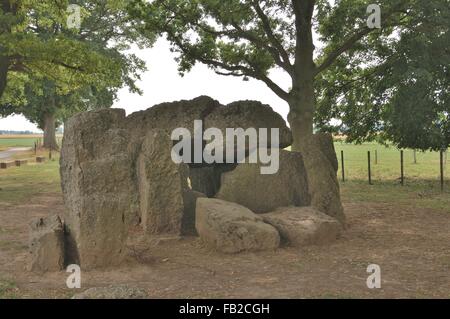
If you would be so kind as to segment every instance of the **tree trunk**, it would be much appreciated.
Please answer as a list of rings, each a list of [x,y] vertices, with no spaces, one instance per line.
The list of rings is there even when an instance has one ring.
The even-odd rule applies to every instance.
[[[315,108],[314,81],[316,67],[314,63],[314,47],[312,33],[312,19],[314,8],[314,1],[309,0],[307,1],[292,1],[293,7],[296,17],[295,21],[297,33],[296,47],[294,68],[292,76],[292,89],[289,95],[288,101],[290,108],[288,119],[293,136],[292,150],[297,151],[305,151],[304,146],[313,133],[313,120]]]
[[[2,97],[7,85],[7,78],[8,72],[10,65],[10,59],[8,56],[4,56],[0,55],[0,98]],[[15,15],[17,8],[9,1],[1,1],[0,8],[4,14],[12,13],[11,14]],[[0,26],[0,35],[3,35],[5,33],[11,33],[11,26],[7,23]],[[4,52],[4,48],[0,47],[0,52]]]
[[[7,82],[7,76],[9,65],[9,60],[7,57],[1,56],[0,57],[0,98],[1,98],[6,88]]]
[[[313,132],[313,122],[315,103],[313,85],[311,81],[310,87],[303,88],[293,95],[289,102],[290,110],[288,117],[288,121],[292,132],[293,138],[292,150],[297,151],[302,151],[306,140],[312,136]]]
[[[44,145],[43,143],[44,148],[55,150],[58,150],[58,147],[56,139],[56,129],[55,124],[56,122],[54,114],[45,114],[44,117]]]

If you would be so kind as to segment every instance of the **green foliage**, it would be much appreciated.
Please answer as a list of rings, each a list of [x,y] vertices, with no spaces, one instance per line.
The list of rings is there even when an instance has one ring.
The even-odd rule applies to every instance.
[[[144,62],[127,51],[133,43],[143,46],[150,46],[154,39],[149,33],[144,33],[145,37],[136,31],[134,24],[129,22],[125,10],[126,0],[88,0],[70,1],[83,7],[81,26],[80,30],[68,28],[67,21],[70,12],[66,11],[69,1],[29,0],[27,1],[11,1],[18,6],[12,12],[0,14],[0,26],[5,20],[0,37],[1,56],[9,58],[9,73],[14,73],[9,78],[16,83],[7,86],[7,90],[18,90],[16,72],[24,73],[28,76],[29,84],[33,85],[43,79],[49,79],[55,82],[59,91],[64,94],[81,89],[87,86],[94,86],[98,88],[119,88],[125,85],[135,92],[139,92],[134,82],[139,79],[139,73],[146,69]],[[9,98],[4,103],[20,104],[23,100],[16,101],[10,100],[19,95],[9,93]],[[26,78],[22,77],[20,82],[24,85]]]
[[[339,131],[347,135],[350,141],[362,142],[368,140],[391,141],[400,148],[429,149],[438,150],[447,148],[450,144],[450,102],[449,97],[450,79],[449,72],[450,58],[448,46],[450,42],[450,2],[438,0],[411,0],[405,10],[408,14],[401,19],[402,23],[395,27],[392,32],[382,31],[366,39],[362,43],[341,56],[333,66],[320,76],[316,90],[318,99],[316,123],[323,130]],[[337,125],[329,126],[332,119],[341,120]]]
[[[143,33],[153,29],[171,41],[173,51],[178,53],[179,72],[188,72],[197,61],[206,64],[219,74],[255,78],[264,82],[280,97],[290,104],[291,112],[305,116],[310,112],[308,96],[313,95],[307,88],[314,87],[316,103],[314,121],[318,129],[326,131],[339,131],[348,135],[351,141],[359,142],[376,139],[383,141],[390,140],[400,147],[411,147],[423,149],[447,147],[449,143],[448,74],[449,56],[448,52],[449,0],[377,0],[381,8],[381,29],[370,29],[367,25],[367,7],[373,1],[363,0],[343,0],[339,1],[317,0],[192,0],[157,0],[153,1],[133,0],[127,9]],[[292,78],[291,90],[287,92],[269,78],[269,71],[274,67],[284,69]],[[313,29],[319,36],[321,49],[315,47],[312,40]],[[338,126],[331,120],[341,120]]]
[[[179,0],[160,1],[151,2],[143,1],[132,1],[128,8],[130,13],[140,24],[141,33],[154,30],[165,36],[173,44],[172,51],[178,53],[179,72],[183,74],[191,69],[196,62],[201,62],[209,66],[218,74],[244,77],[249,76],[273,84],[268,77],[268,71],[275,66],[290,68],[289,61],[294,56],[295,38],[295,27],[293,23],[293,13],[290,9],[289,1],[284,0],[276,1],[265,1],[266,6],[272,9],[270,13],[264,12],[257,2],[253,1],[225,0],[197,0],[193,1]]]
[[[125,86],[129,87],[130,91],[140,93],[135,83],[140,77],[140,73],[146,69],[144,62],[128,51],[133,43],[141,47],[151,45],[155,38],[148,32],[138,33],[134,22],[130,21],[125,10],[126,0],[85,0],[71,1],[81,7],[81,24],[79,29],[69,28],[67,22],[69,12],[66,9],[70,1],[37,1],[28,0],[20,2],[14,12],[0,15],[0,20],[7,26],[2,29],[9,31],[0,33],[1,55],[8,57],[9,63],[8,85],[1,99],[0,113],[3,117],[12,114],[22,114],[42,128],[45,114],[51,114],[61,121],[77,112],[102,107],[111,107],[119,89]]]

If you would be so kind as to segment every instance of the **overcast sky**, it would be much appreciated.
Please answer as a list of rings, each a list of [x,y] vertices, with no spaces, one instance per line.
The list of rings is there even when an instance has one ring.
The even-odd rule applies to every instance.
[[[258,100],[269,105],[286,119],[288,108],[287,103],[279,98],[262,82],[251,79],[247,82],[235,77],[219,76],[205,66],[199,64],[195,66],[191,72],[182,77],[178,75],[176,62],[174,60],[174,53],[170,53],[168,41],[160,38],[152,49],[133,50],[139,57],[146,61],[148,70],[142,77],[142,81],[138,83],[143,92],[142,96],[129,93],[127,88],[121,90],[118,95],[118,99],[113,107],[126,109],[127,114],[140,110],[146,109],[156,104],[184,99],[192,99],[201,95],[208,95],[222,103],[227,104],[237,100],[243,100],[247,99]],[[12,116],[5,118],[0,118],[0,130],[24,130],[39,131],[36,126],[28,121],[22,116]],[[271,78],[282,87],[287,90],[290,85],[290,79],[284,72],[276,70],[271,73]]]

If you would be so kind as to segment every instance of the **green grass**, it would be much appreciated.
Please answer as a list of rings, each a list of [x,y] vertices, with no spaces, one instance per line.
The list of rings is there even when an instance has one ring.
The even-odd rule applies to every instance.
[[[14,281],[10,280],[2,279],[0,277],[0,299],[14,299],[18,297],[15,291],[16,289],[16,285]]]
[[[12,147],[34,147],[34,144],[37,140],[37,138],[33,138],[29,137],[25,138],[4,138],[0,137],[0,150],[4,150],[9,148]]]
[[[450,160],[449,156],[445,170],[446,183],[444,194],[440,190],[440,164],[438,152],[416,152],[417,164],[414,164],[414,155],[413,150],[404,150],[404,163],[405,185],[400,185],[400,151],[393,147],[387,147],[374,143],[368,143],[361,145],[355,145],[336,142],[335,147],[339,162],[339,177],[341,181],[341,150],[344,150],[344,158],[346,182],[341,184],[342,195],[345,200],[352,201],[390,202],[400,205],[413,205],[421,207],[440,209],[450,212]],[[372,185],[368,185],[368,151],[371,152]],[[375,151],[377,151],[378,163],[375,165]]]
[[[0,170],[0,202],[12,204],[17,204],[29,199],[34,196],[40,194],[61,192],[60,188],[59,165],[59,160],[56,154],[53,159],[42,164],[37,164],[31,163],[28,165]]]
[[[378,144],[372,144],[354,145],[336,142],[335,147],[340,163],[340,151],[344,150],[345,160],[346,183],[341,183],[342,196],[344,201],[351,202],[380,202],[398,205],[406,205],[443,210],[450,213],[450,157],[445,171],[446,179],[445,192],[441,193],[439,179],[439,154],[435,152],[417,152],[417,164],[413,164],[413,150],[404,150],[405,166],[405,185],[401,186],[399,181],[400,173],[400,151],[393,147],[387,148]],[[54,160],[41,164],[31,164],[21,167],[14,167],[4,170],[0,170],[0,202],[5,203],[16,204],[40,194],[61,192],[59,174],[58,155],[54,153]],[[373,185],[368,185],[367,170],[367,153],[370,149],[372,157],[372,177]],[[375,164],[375,149],[378,154],[378,164]],[[338,174],[341,180],[341,173],[340,168]]]

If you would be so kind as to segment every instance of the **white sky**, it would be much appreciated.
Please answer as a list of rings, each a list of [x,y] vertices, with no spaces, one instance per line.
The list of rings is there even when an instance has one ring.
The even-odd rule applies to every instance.
[[[161,38],[155,44],[153,48],[142,50],[134,49],[133,52],[146,61],[148,70],[142,77],[142,81],[137,83],[143,92],[142,96],[129,93],[127,88],[121,90],[118,95],[118,101],[115,102],[114,107],[126,109],[127,114],[140,110],[146,109],[156,104],[184,99],[192,99],[201,95],[208,95],[222,103],[227,104],[237,100],[258,100],[269,105],[286,119],[288,108],[287,103],[279,98],[262,82],[251,79],[247,83],[240,78],[216,75],[213,71],[203,65],[199,64],[183,77],[178,76],[177,65],[174,59],[175,54],[169,51],[169,43]],[[0,130],[24,130],[39,131],[36,126],[29,122],[22,116],[12,116],[5,118],[0,118]],[[271,73],[271,78],[282,87],[287,90],[291,84],[288,76],[280,70],[276,70]]]

